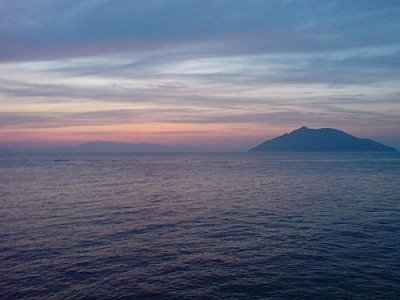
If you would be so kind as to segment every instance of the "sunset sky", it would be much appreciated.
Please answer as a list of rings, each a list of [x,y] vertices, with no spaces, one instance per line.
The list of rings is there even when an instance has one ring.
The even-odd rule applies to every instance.
[[[341,1],[167,0],[108,1],[104,0],[0,0],[0,146],[18,145],[39,146],[74,145],[88,141],[114,141],[132,143],[159,143],[171,145],[181,144],[215,150],[237,150],[248,149],[266,140],[306,125],[311,128],[333,127],[357,136],[370,138],[400,149],[400,1],[378,0]]]

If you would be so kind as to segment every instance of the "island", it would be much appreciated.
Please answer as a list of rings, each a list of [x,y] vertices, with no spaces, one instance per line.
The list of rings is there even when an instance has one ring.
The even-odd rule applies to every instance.
[[[252,152],[274,152],[272,151],[281,152],[356,152],[389,151],[397,151],[396,149],[366,138],[358,138],[340,130],[329,128],[312,129],[305,126],[270,140],[268,140],[249,150]]]

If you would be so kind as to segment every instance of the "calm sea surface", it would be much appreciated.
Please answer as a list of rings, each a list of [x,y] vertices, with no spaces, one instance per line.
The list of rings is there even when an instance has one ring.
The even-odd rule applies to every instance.
[[[0,155],[0,299],[288,299],[400,299],[400,153],[281,153],[247,153],[221,154],[158,154],[100,155],[96,154]]]

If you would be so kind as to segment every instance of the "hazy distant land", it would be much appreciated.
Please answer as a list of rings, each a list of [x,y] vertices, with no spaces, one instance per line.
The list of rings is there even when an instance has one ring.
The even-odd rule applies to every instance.
[[[106,142],[98,141],[84,143],[76,146],[67,146],[38,148],[28,147],[11,147],[0,149],[0,153],[31,152],[56,153],[161,153],[184,152],[193,152],[196,150],[188,146],[180,145],[172,146],[168,145],[151,143],[125,143],[104,141]]]
[[[389,151],[396,152],[396,149],[369,139],[359,138],[339,130],[330,128],[311,129],[304,126],[298,129],[264,142],[255,147],[250,149],[249,152],[264,152],[268,151],[281,152],[354,152]],[[183,145],[169,145],[153,143],[127,143],[104,141],[93,141],[74,146],[46,147],[10,147],[0,148],[0,153],[29,153],[33,152],[50,153],[178,153],[201,152],[211,152],[213,151],[205,148],[191,147]]]

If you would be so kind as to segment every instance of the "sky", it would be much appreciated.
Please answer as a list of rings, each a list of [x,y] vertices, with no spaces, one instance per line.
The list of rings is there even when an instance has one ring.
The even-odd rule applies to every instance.
[[[262,142],[305,125],[311,128],[329,127],[339,129],[359,137],[370,138],[400,149],[400,1],[380,0],[305,1],[269,0],[67,0],[0,0],[0,145],[48,146],[75,145],[90,141],[110,141],[132,143],[156,143],[206,148],[212,150],[247,150]]]

